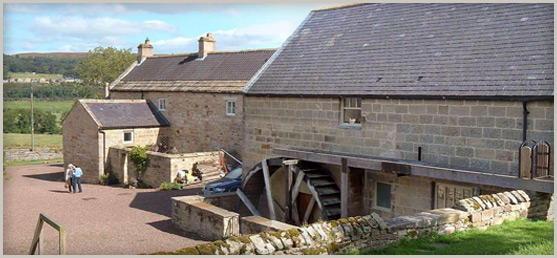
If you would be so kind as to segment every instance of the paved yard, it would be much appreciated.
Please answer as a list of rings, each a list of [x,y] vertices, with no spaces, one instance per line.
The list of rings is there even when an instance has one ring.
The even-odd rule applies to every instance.
[[[44,213],[65,227],[67,234],[67,254],[135,254],[162,251],[174,251],[186,246],[192,246],[206,241],[181,232],[173,226],[170,218],[171,210],[170,197],[195,194],[201,191],[199,187],[177,191],[158,191],[150,189],[125,189],[118,187],[83,184],[83,193],[71,194],[63,187],[63,169],[61,164],[47,164],[43,165],[7,167],[8,178],[3,184],[3,254],[27,254],[29,249],[39,214]],[[46,225],[45,230],[45,254],[58,254],[58,242],[57,231]]]

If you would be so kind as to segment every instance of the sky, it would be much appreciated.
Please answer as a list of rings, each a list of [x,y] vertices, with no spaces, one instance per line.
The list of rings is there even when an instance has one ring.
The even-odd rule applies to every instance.
[[[334,3],[274,4],[269,3],[265,4],[57,4],[20,3],[3,5],[3,41],[5,54],[12,54],[30,52],[85,52],[98,46],[122,48],[130,48],[136,53],[136,47],[148,37],[153,45],[155,54],[189,53],[197,51],[199,37],[211,31],[215,37],[217,51],[269,48],[278,48],[307,16],[311,10],[339,5]]]

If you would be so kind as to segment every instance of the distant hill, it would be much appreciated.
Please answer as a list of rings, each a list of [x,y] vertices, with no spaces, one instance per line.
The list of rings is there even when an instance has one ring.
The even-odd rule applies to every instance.
[[[32,52],[28,53],[20,53],[12,55],[10,56],[21,58],[38,57],[59,58],[65,58],[74,59],[85,58],[87,54],[87,52],[55,52],[43,53]]]

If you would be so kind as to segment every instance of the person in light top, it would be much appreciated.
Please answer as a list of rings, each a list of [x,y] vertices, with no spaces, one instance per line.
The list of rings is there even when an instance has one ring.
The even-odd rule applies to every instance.
[[[78,185],[79,189],[79,193],[83,192],[82,191],[81,180],[81,176],[84,174],[79,166],[80,165],[76,163],[74,172],[72,173],[73,185],[73,192],[76,193],[76,184]]]

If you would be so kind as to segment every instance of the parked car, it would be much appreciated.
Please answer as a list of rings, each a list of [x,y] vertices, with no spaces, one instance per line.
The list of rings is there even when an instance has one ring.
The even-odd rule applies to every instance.
[[[242,180],[242,168],[241,166],[234,169],[228,173],[222,178],[216,181],[206,184],[202,191],[204,196],[208,196],[221,193],[228,192],[234,192],[241,186]]]

